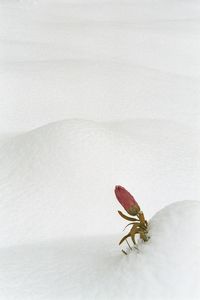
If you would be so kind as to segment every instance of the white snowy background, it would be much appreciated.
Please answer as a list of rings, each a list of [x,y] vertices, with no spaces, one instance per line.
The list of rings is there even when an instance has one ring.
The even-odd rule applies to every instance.
[[[199,138],[200,124],[200,2],[196,0],[123,0],[0,0],[0,300],[129,299],[143,300],[160,299],[180,299],[195,300],[200,299],[199,279],[200,275],[200,190],[199,186],[200,168]],[[113,193],[116,183],[125,186],[136,198],[150,223],[150,239],[148,243],[139,243],[139,251],[133,251],[126,257],[117,243],[125,233],[121,231],[127,223],[116,213],[121,208]]]

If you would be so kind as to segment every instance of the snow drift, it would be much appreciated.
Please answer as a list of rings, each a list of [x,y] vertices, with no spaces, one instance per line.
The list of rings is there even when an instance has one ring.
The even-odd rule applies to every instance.
[[[165,141],[165,137],[160,137],[163,143],[158,143],[158,139],[144,139],[146,125],[131,124],[132,131],[124,135],[123,125],[120,132],[116,125],[96,123],[91,121],[71,120],[66,120],[50,124],[32,131],[10,138],[9,142],[5,142],[0,149],[0,195],[1,199],[0,224],[1,246],[20,244],[54,238],[102,234],[106,232],[111,234],[119,232],[122,221],[118,217],[116,212],[119,207],[113,192],[114,186],[118,183],[125,185],[136,197],[148,218],[159,208],[168,203],[172,202],[174,198],[182,200],[191,195],[197,196],[198,190],[198,185],[196,180],[197,166],[192,164],[197,151],[186,147],[184,151],[181,147],[180,138],[175,145],[174,139]],[[158,135],[155,124],[151,130],[151,136]],[[178,189],[184,181],[188,183],[184,188]],[[165,143],[166,151],[162,150]],[[142,133],[138,137],[138,130]],[[191,173],[188,178],[188,169]]]
[[[56,299],[97,299],[101,300],[108,299],[138,299],[151,300],[155,299],[172,300],[182,299],[187,300],[197,300],[200,296],[199,280],[200,272],[200,259],[199,252],[200,246],[199,225],[200,205],[199,201],[184,201],[171,204],[157,213],[150,222],[150,233],[151,239],[146,243],[140,243],[139,251],[132,251],[129,256],[122,255],[117,245],[118,235],[112,235],[58,240],[28,245],[4,248],[0,250],[0,275],[1,279],[0,298],[4,300],[18,300],[35,299],[39,300]]]
[[[71,1],[45,0],[4,1],[0,0],[0,94],[1,98],[0,107],[0,134],[26,131],[61,119],[72,118],[90,119],[100,121],[123,120],[139,118],[146,119],[158,119],[169,120],[183,123],[187,126],[200,127],[199,116],[200,106],[199,102],[200,88],[199,80],[200,68],[199,54],[200,50],[199,22],[200,8],[198,1],[176,1],[144,0],[108,1],[94,0]]]
[[[196,300],[200,298],[200,291],[196,281],[200,277],[199,252],[199,202],[191,201],[200,199],[199,180],[199,142],[200,48],[199,23],[200,7],[198,1],[123,0],[20,0],[0,0],[0,294],[1,300],[130,299]],[[132,193],[144,211],[148,220],[154,215],[150,222],[151,238],[148,243],[139,245],[139,252],[133,252],[127,257],[123,256],[117,244],[123,234],[121,230],[125,224],[116,213],[119,207],[112,190],[116,184],[122,184]],[[178,202],[165,207],[174,201]]]

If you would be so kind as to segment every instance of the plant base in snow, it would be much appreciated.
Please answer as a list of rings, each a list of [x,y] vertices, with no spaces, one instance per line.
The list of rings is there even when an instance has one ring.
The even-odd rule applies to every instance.
[[[126,241],[130,249],[132,250],[131,246],[130,245],[126,239],[130,237],[132,240],[134,245],[136,245],[136,241],[135,238],[136,234],[139,234],[140,238],[145,242],[148,241],[149,237],[148,236],[148,224],[144,217],[144,215],[142,211],[140,211],[137,215],[136,214],[137,218],[133,218],[125,215],[120,211],[118,211],[121,217],[129,221],[131,221],[125,228],[130,225],[132,225],[132,227],[128,234],[126,235],[120,240],[119,245]],[[127,254],[124,250],[123,253]]]
[[[121,211],[118,211],[121,217],[128,221],[132,221],[125,228],[130,225],[132,225],[131,229],[127,235],[126,235],[120,240],[119,245],[126,241],[128,245],[130,250],[132,250],[131,246],[130,245],[127,240],[130,236],[134,245],[136,245],[136,242],[135,237],[137,233],[141,239],[145,242],[149,240],[148,231],[148,223],[145,219],[144,215],[135,199],[134,198],[126,189],[120,186],[116,186],[115,189],[115,194],[118,200],[127,212],[132,216],[136,216],[135,218],[124,215]],[[122,251],[123,253],[127,255],[127,254],[123,249]]]

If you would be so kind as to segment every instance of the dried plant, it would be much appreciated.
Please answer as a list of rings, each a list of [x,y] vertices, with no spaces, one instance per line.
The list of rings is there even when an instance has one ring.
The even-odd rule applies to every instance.
[[[134,245],[136,245],[135,237],[137,233],[141,239],[146,242],[149,239],[148,234],[148,223],[145,219],[144,215],[140,208],[140,207],[134,198],[124,187],[117,185],[115,188],[115,193],[116,197],[120,203],[122,205],[129,215],[134,216],[136,217],[133,217],[135,218],[124,215],[121,211],[118,211],[121,217],[128,221],[132,221],[125,228],[130,225],[132,225],[132,226],[128,234],[126,235],[120,240],[119,245],[126,241],[130,249],[132,249],[131,248],[127,240],[130,237],[132,240]],[[121,251],[126,254],[128,254],[123,250]]]

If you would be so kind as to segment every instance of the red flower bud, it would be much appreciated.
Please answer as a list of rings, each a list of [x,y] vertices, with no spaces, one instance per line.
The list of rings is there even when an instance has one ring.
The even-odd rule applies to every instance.
[[[117,185],[115,188],[115,193],[116,197],[120,203],[124,208],[130,215],[137,215],[139,213],[140,209],[139,205],[138,204],[134,198],[124,187]]]

